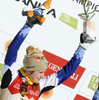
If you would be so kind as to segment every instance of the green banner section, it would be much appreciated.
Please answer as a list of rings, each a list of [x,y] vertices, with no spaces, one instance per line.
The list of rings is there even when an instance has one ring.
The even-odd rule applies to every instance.
[[[94,91],[96,91],[96,90],[98,86],[98,77],[94,75],[93,75],[89,83],[88,88],[89,88]]]
[[[1,80],[1,73],[3,65],[3,64],[0,63],[0,82]]]
[[[62,13],[61,14],[61,15],[59,19],[61,21],[73,28],[76,29],[77,29],[78,20],[66,14]]]

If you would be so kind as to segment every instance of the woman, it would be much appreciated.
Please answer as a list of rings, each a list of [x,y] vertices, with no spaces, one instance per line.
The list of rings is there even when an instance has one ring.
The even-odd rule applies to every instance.
[[[23,60],[23,66],[21,69],[17,70],[16,71],[16,66],[17,52],[22,43],[29,33],[32,28],[35,24],[39,24],[41,25],[45,20],[43,16],[42,15],[44,9],[42,8],[38,8],[40,9],[35,9],[34,11],[28,10],[30,11],[23,11],[22,14],[26,16],[28,16],[26,24],[25,24],[15,37],[8,48],[7,54],[6,55],[2,72],[2,76],[1,91],[1,95],[0,100],[38,100],[39,96],[44,92],[49,90],[59,85],[71,76],[77,68],[82,60],[83,57],[86,49],[87,49],[89,45],[88,46],[86,45],[90,43],[84,43],[85,39],[87,42],[87,38],[84,39],[82,44],[81,42],[80,44],[74,54],[74,55],[68,63],[59,71],[49,76],[45,77],[44,76],[44,72],[46,71],[47,67],[47,62],[44,56],[40,50],[31,46],[29,46],[26,50],[26,54]],[[83,36],[83,35],[84,34],[80,35]]]

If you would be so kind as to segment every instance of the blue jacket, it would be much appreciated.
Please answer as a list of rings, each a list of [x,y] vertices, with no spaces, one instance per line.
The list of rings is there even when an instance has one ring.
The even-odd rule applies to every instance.
[[[99,100],[99,88],[98,90],[99,86],[94,94],[93,98],[91,99],[94,100]]]

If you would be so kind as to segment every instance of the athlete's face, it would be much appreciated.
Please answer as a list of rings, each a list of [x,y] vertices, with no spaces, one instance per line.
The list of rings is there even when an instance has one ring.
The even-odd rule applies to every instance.
[[[44,78],[44,76],[45,70],[41,70],[39,71],[35,71],[32,73],[28,75],[28,76],[33,83],[39,83],[40,79]]]

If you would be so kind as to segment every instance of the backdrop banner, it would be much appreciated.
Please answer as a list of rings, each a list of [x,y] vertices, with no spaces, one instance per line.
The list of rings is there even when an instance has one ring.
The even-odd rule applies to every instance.
[[[97,0],[89,0],[88,4],[88,0],[86,0],[85,5],[86,9],[89,5],[89,12],[93,12],[94,10],[94,16],[93,16],[90,21],[95,25],[91,25],[90,22],[84,24],[85,21],[81,19],[82,18],[77,15],[83,13],[84,13],[83,4],[82,6],[81,0],[52,0],[51,6],[50,7],[44,14],[45,18],[46,16],[46,21],[41,25],[43,26],[35,25],[32,29],[24,42],[18,52],[18,56],[16,68],[18,69],[23,66],[23,63],[22,63],[24,56],[26,52],[26,48],[30,45],[32,45],[41,49],[48,62],[48,68],[45,73],[45,76],[47,76],[58,71],[59,70],[70,60],[78,46],[80,42],[80,34],[85,30],[86,32],[90,32],[91,36],[94,38],[92,34],[94,33],[96,37],[96,42],[91,45],[86,51],[83,59],[76,71],[72,74],[72,76],[60,85],[54,89],[53,89],[42,94],[39,100],[91,100],[97,88],[98,84],[99,65],[98,61],[99,57],[99,27],[98,29],[99,23],[99,1]],[[22,16],[22,9],[25,7],[29,7],[33,9],[34,9],[40,6],[44,1],[45,0],[0,0],[0,14],[1,12],[0,19],[0,85],[1,83],[1,73],[4,62],[4,59],[9,45],[14,37],[26,22],[26,16]]]

